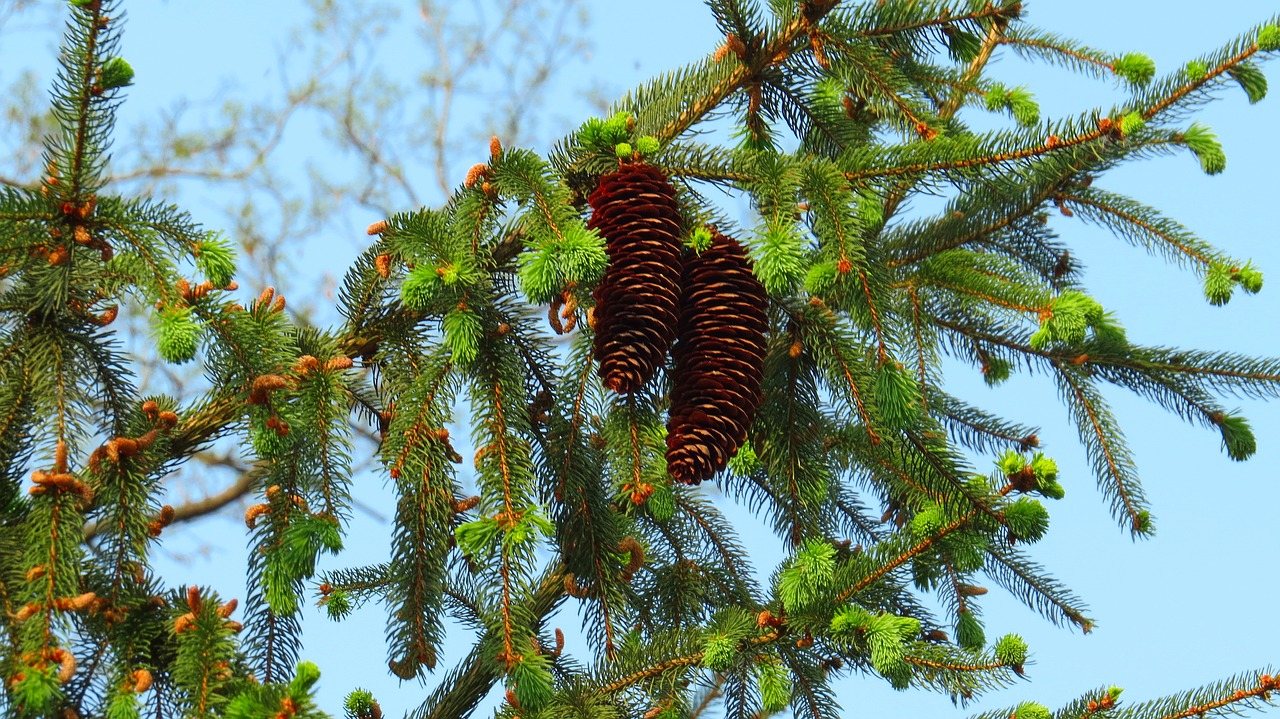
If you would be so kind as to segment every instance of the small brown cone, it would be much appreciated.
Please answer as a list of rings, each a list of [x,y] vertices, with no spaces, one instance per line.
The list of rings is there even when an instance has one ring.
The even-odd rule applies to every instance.
[[[699,254],[690,256],[684,264],[682,301],[678,338],[672,353],[675,363],[668,422],[667,453],[668,472],[677,482],[696,485],[719,472],[742,445],[760,403],[767,330],[766,291],[753,274],[745,251],[737,242],[714,231],[711,246]]]
[[[662,365],[676,333],[681,271],[681,222],[674,189],[659,169],[640,163],[622,165],[617,172],[602,177],[598,189],[588,198],[594,212],[587,227],[597,229],[605,239],[610,264],[596,291],[594,353],[600,364],[597,372],[607,387],[621,394],[629,394],[644,385]]]

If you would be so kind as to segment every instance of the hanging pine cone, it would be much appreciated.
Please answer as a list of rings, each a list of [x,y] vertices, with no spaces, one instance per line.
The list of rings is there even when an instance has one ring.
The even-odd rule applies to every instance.
[[[623,395],[635,391],[650,379],[664,361],[676,333],[681,267],[680,218],[673,188],[660,170],[642,163],[625,164],[616,172],[602,177],[598,188],[588,198],[594,212],[587,227],[597,229],[605,239],[610,264],[596,291],[594,353],[599,362],[598,373],[607,387]]]
[[[719,472],[742,445],[760,403],[767,330],[766,291],[752,273],[751,265],[741,245],[713,230],[711,247],[685,261],[682,283],[681,313],[677,341],[672,352],[675,364],[668,423],[667,452],[668,473],[679,483],[698,484]]]

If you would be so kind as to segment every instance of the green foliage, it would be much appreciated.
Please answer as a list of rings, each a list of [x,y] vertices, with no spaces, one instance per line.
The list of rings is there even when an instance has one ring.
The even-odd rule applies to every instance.
[[[584,145],[599,150],[606,150],[612,152],[616,145],[624,142],[629,136],[628,122],[632,119],[628,113],[618,112],[606,120],[598,118],[589,118],[580,128],[577,134],[579,142]]]
[[[370,719],[374,714],[374,708],[377,704],[371,692],[363,689],[355,689],[348,694],[344,701],[344,709],[348,719]]]
[[[553,695],[553,680],[551,670],[551,663],[547,656],[539,653],[531,649],[522,653],[520,659],[514,664],[509,673],[509,681],[521,707],[535,712],[549,702]]]
[[[1280,26],[1272,24],[1268,24],[1259,29],[1257,36],[1256,42],[1260,50],[1267,52],[1274,52],[1280,50]]]
[[[1182,141],[1196,156],[1200,163],[1201,167],[1206,174],[1213,175],[1221,173],[1226,168],[1226,157],[1222,147],[1216,136],[1208,127],[1198,123],[1193,123],[1182,135]]]
[[[824,599],[834,577],[836,549],[827,542],[819,539],[809,539],[800,547],[778,575],[777,584],[777,593],[785,606],[801,611]]]
[[[443,316],[441,323],[445,346],[450,350],[453,360],[459,364],[466,365],[474,361],[481,345],[483,328],[478,317],[466,307],[458,306]]]
[[[1007,111],[1017,122],[1020,126],[1027,127],[1035,126],[1039,122],[1040,116],[1040,109],[1032,94],[1024,87],[1020,87],[1009,89],[998,83],[989,89],[985,96],[986,107],[991,111]]]
[[[1245,418],[1235,415],[1225,415],[1219,422],[1219,426],[1222,436],[1223,444],[1230,458],[1237,461],[1244,461],[1257,452],[1257,443],[1256,438],[1248,422]]]
[[[1148,84],[1154,76],[1156,71],[1154,60],[1142,53],[1129,53],[1114,59],[1111,67],[1115,73],[1132,85],[1139,86]]]
[[[1040,329],[1028,340],[1031,346],[1038,349],[1057,344],[1072,346],[1081,344],[1090,329],[1097,330],[1109,324],[1103,309],[1095,300],[1080,292],[1072,290],[1062,293],[1051,302],[1047,312],[1043,315]]]
[[[603,276],[607,261],[603,239],[593,230],[588,230],[577,223],[566,228],[564,235],[544,240],[519,256],[521,287],[530,302],[540,304],[548,302],[557,297],[565,288],[573,285],[592,286]]]
[[[1008,634],[1000,638],[994,647],[995,654],[1002,663],[1012,667],[1019,667],[1026,663],[1028,656],[1028,647],[1024,640],[1017,634]]]
[[[106,61],[100,70],[100,77],[99,84],[102,89],[107,90],[115,89],[131,85],[134,77],[134,71],[130,64],[122,58],[116,57]]]
[[[1036,542],[1047,532],[1049,515],[1047,511],[1039,501],[1023,497],[1004,508],[1004,519],[1010,531],[1020,540],[1026,542]]]
[[[1146,122],[1141,113],[1135,112],[1130,112],[1123,117],[1121,123],[1121,132],[1126,136],[1139,132],[1145,128]]]
[[[1242,63],[1233,67],[1228,71],[1230,76],[1238,83],[1245,92],[1251,104],[1256,104],[1265,98],[1267,93],[1267,78],[1257,66],[1249,63]]]
[[[900,365],[892,361],[887,361],[880,364],[876,377],[874,394],[886,429],[901,429],[911,424],[920,401],[920,390],[915,378]]]
[[[1032,702],[1022,702],[1015,710],[1011,716],[1017,719],[1052,719],[1053,713],[1047,708],[1042,705]]]
[[[155,322],[154,329],[159,353],[165,360],[177,364],[181,364],[192,360],[196,353],[200,329],[194,318],[192,309],[188,307],[168,306],[153,315]]]
[[[986,642],[984,629],[979,619],[972,611],[963,610],[957,613],[957,620],[955,628],[957,645],[967,649],[974,650],[983,648]]]
[[[754,668],[761,695],[761,708],[766,712],[775,712],[784,710],[790,702],[792,694],[792,683],[787,669],[773,657],[768,657],[756,663]]]
[[[227,237],[201,228],[177,207],[105,193],[114,111],[133,71],[118,56],[120,7],[109,0],[72,0],[40,188],[0,187],[0,582],[8,616],[1,708],[24,715],[318,718],[316,665],[300,661],[305,584],[315,581],[329,618],[341,620],[375,600],[386,606],[387,667],[402,680],[423,679],[455,625],[474,632],[474,647],[431,691],[415,716],[464,717],[496,685],[510,690],[500,717],[681,718],[722,699],[726,717],[791,710],[802,719],[834,719],[837,667],[872,670],[897,688],[934,688],[961,700],[1017,679],[1029,658],[1026,642],[1010,633],[988,648],[982,618],[985,576],[1052,621],[1091,627],[1081,602],[1024,551],[1049,530],[1043,498],[1063,498],[1063,477],[1034,430],[948,396],[942,371],[952,359],[977,365],[992,386],[1019,372],[1054,379],[1113,513],[1136,536],[1154,531],[1136,468],[1103,390],[1120,386],[1220,433],[1228,458],[1242,461],[1258,449],[1248,420],[1219,406],[1222,395],[1280,395],[1277,360],[1136,345],[1082,285],[1081,265],[1048,215],[1078,216],[1202,276],[1210,303],[1261,290],[1263,276],[1150,207],[1093,183],[1113,167],[1183,144],[1211,175],[1226,168],[1218,138],[1186,116],[1232,78],[1254,103],[1267,91],[1259,63],[1280,46],[1280,31],[1269,24],[1157,81],[1152,59],[1136,53],[1116,57],[1028,26],[1017,2],[752,3],[711,0],[725,47],[640,87],[543,156],[498,143],[442,206],[391,215],[344,279],[336,329],[311,328],[269,289],[245,309],[225,296],[239,262]],[[723,498],[671,481],[666,468],[670,372],[622,397],[597,378],[589,309],[609,261],[605,240],[583,218],[598,177],[639,156],[675,180],[689,251],[706,252],[712,226],[744,239],[767,297],[768,326],[705,334],[696,318],[678,317],[677,353],[691,346],[713,358],[696,390],[736,397],[742,436],[720,441],[723,417],[695,416]],[[243,619],[210,588],[165,588],[147,560],[167,517],[162,490],[173,470],[206,449],[247,454],[249,557]],[[991,58],[1009,51],[1102,78],[1110,69],[1135,91],[1122,108],[1084,108],[1070,119],[1046,118],[1028,88],[1003,85]],[[170,363],[202,358],[210,389],[182,400],[141,396],[111,323],[120,307],[150,307],[157,352]],[[356,466],[370,465],[396,498],[385,563],[321,571],[343,548]],[[722,506],[732,500],[751,508],[791,553],[764,587]],[[1134,718],[1191,714],[1194,706],[1251,707],[1255,675],[1132,710]],[[732,284],[701,275],[680,290],[727,313],[744,310]],[[587,661],[548,631],[567,594],[583,618]],[[766,361],[747,378],[714,365],[740,343],[763,343]],[[354,690],[343,707],[352,719],[382,715],[370,692]],[[750,229],[729,217],[707,185],[751,205]],[[646,231],[646,197],[624,192],[630,232]],[[963,114],[984,106],[1009,128],[977,133]],[[94,657],[86,678],[61,678],[71,657]],[[1064,717],[1120,695],[1109,689],[1065,707]],[[470,427],[471,473],[450,431]],[[1048,709],[1027,702],[1000,715],[1045,719]],[[378,446],[357,464],[356,426]],[[713,117],[727,117],[740,143],[714,132]],[[529,305],[552,304],[554,335]],[[207,284],[182,277],[193,263]],[[629,271],[652,272],[643,254]]]
[[[235,250],[227,238],[217,233],[211,233],[204,239],[196,243],[193,253],[197,267],[215,287],[221,288],[225,287],[232,281],[235,272],[236,256]]]

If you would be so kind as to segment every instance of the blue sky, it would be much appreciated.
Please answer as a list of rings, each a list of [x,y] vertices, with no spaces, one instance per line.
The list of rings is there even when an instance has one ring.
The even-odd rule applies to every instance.
[[[1034,657],[1027,682],[988,696],[971,709],[954,708],[945,696],[895,692],[875,677],[854,677],[839,684],[846,713],[953,717],[1033,699],[1053,708],[1098,685],[1122,685],[1130,702],[1153,698],[1280,660],[1280,624],[1274,620],[1274,598],[1280,591],[1276,570],[1280,403],[1227,400],[1250,418],[1259,441],[1259,453],[1245,464],[1227,460],[1216,433],[1191,426],[1121,389],[1108,394],[1124,425],[1156,513],[1157,537],[1135,544],[1111,520],[1050,380],[1018,377],[998,389],[986,388],[975,371],[955,368],[948,389],[1013,419],[1040,426],[1045,449],[1059,462],[1068,498],[1051,506],[1053,529],[1032,554],[1088,602],[1099,627],[1089,636],[1052,626],[993,587],[984,604],[989,638],[1014,630],[1028,639]],[[1277,233],[1280,99],[1249,106],[1241,91],[1229,91],[1197,116],[1218,132],[1229,158],[1225,174],[1207,178],[1190,155],[1164,157],[1114,171],[1097,181],[1109,189],[1126,192],[1165,211],[1232,255],[1252,259],[1266,272],[1280,273]],[[268,89],[276,82],[276,53],[296,4],[228,0],[216,3],[132,2],[124,52],[139,73],[122,114],[121,126],[153,114],[179,94],[211,97],[223,83]],[[1280,356],[1280,274],[1257,296],[1237,296],[1227,307],[1210,307],[1201,294],[1199,281],[1076,219],[1056,217],[1051,221],[1087,267],[1085,283],[1104,306],[1115,311],[1135,342]],[[710,52],[719,42],[709,11],[695,0],[652,0],[642,3],[591,1],[593,52],[590,60],[566,71],[550,101],[564,120],[562,128],[544,127],[547,138],[568,131],[590,111],[583,90],[598,86],[614,97],[648,76]],[[1146,52],[1162,73],[1173,69],[1276,12],[1274,4],[1260,0],[1239,0],[1218,4],[1042,0],[1025,3],[1028,21],[1105,50]],[[371,604],[356,618],[337,625],[309,617],[305,657],[321,664],[324,707],[339,715],[341,695],[358,684],[373,690],[391,717],[415,706],[424,692],[412,683],[398,687],[385,668],[382,608]],[[162,557],[158,569],[173,582],[210,583],[241,597],[242,524],[235,512],[203,522],[167,540],[176,555],[212,546],[212,554],[181,563]],[[991,71],[1008,85],[1027,84],[1040,100],[1044,116],[1058,117],[1109,105],[1123,97],[1112,85],[1007,57],[998,57]],[[341,272],[364,223],[342,237],[318,237],[301,250],[311,271]],[[358,515],[342,566],[385,559],[387,527]],[[742,536],[766,576],[779,558],[775,544],[744,516]],[[376,504],[389,494],[379,479],[365,476],[359,492]],[[465,654],[466,644],[448,645],[441,660],[446,666]],[[183,200],[200,218],[200,198],[189,193]],[[559,625],[574,628],[578,620],[562,611]],[[306,160],[304,138],[295,145],[300,167]],[[485,159],[481,147],[460,166]],[[384,59],[405,50],[388,44]],[[1279,76],[1274,63],[1266,69],[1274,84]]]

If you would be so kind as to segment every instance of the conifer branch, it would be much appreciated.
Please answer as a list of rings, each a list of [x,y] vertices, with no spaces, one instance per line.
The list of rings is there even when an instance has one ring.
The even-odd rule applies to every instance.
[[[1000,43],[1007,23],[997,20],[990,23],[987,33],[975,57],[971,60],[960,81],[961,86],[970,85],[979,78],[990,59],[994,50]],[[954,92],[944,105],[939,109],[939,116],[944,119],[951,118],[963,104],[964,94],[960,92]]]
[[[1096,67],[1099,71],[1108,74],[1113,72],[1112,64],[1108,62],[1101,56],[1060,44],[1056,44],[1041,38],[1025,36],[1015,31],[1002,36],[999,40],[1000,44],[1012,46],[1016,48],[1023,47],[1047,51],[1058,54],[1073,61],[1079,65]]]
[[[1226,59],[1207,71],[1204,75],[1194,79],[1180,86],[1142,111],[1142,118],[1149,121],[1160,114],[1173,107],[1199,89],[1219,79],[1241,65],[1260,51],[1257,43],[1252,43],[1241,51]]]
[[[1116,435],[1109,411],[1098,403],[1102,400],[1084,383],[1088,381],[1078,377],[1063,364],[1055,362],[1053,366],[1064,387],[1074,401],[1070,406],[1077,417],[1077,423],[1101,478],[1110,480],[1105,488],[1119,501],[1135,535],[1148,533],[1148,512],[1142,507],[1143,497],[1131,470],[1131,461],[1121,438]]]
[[[501,677],[500,664],[493,661],[492,644],[500,640],[500,633],[490,629],[476,642],[471,651],[442,681],[419,708],[407,715],[413,719],[461,719],[469,715]],[[536,589],[525,602],[521,612],[538,621],[552,613],[565,597],[564,584],[564,565],[555,565],[545,571]]]
[[[957,15],[946,13],[937,17],[933,17],[892,25],[862,29],[857,31],[857,36],[870,37],[898,35],[929,28],[940,27],[1001,18],[1006,20],[1015,18],[1020,12],[1020,8],[1013,5],[1000,6],[993,4],[989,4],[979,10]]]
[[[815,18],[797,17],[789,22],[755,54],[751,63],[741,63],[736,67],[715,86],[704,89],[702,94],[674,119],[652,134],[661,141],[668,141],[677,137],[707,114],[719,106],[734,92],[745,86],[765,68],[781,61],[787,57],[796,43],[808,32],[809,28],[839,4],[839,0],[821,5]]]
[[[1006,668],[1006,664],[998,660],[978,663],[967,663],[935,660],[909,654],[904,654],[903,659],[907,662],[917,666],[954,672],[987,672],[999,669]]]
[[[1091,189],[1087,194],[1083,192],[1064,191],[1060,195],[1063,202],[1098,210],[1134,227],[1166,244],[1177,253],[1190,259],[1204,267],[1210,266],[1216,259],[1208,254],[1207,247],[1196,247],[1195,238],[1178,226],[1173,226],[1167,222],[1156,224],[1158,220],[1140,217],[1131,210],[1121,206],[1120,201],[1127,199],[1107,195]]]
[[[103,4],[100,0],[89,4],[83,9],[87,16],[87,24],[82,19],[80,25],[88,24],[79,49],[81,66],[76,68],[75,83],[75,110],[72,115],[74,119],[74,141],[71,148],[69,187],[63,199],[77,203],[84,199],[83,195],[94,178],[86,177],[86,155],[98,151],[91,148],[89,143],[90,131],[89,124],[93,116],[89,107],[95,98],[93,90],[95,70],[100,64],[98,54],[99,34],[107,27],[103,13]]]
[[[971,520],[979,514],[979,509],[973,509],[943,526],[939,531],[892,557],[889,561],[880,563],[878,567],[847,588],[838,593],[833,600],[834,605],[841,605],[857,594],[913,558],[935,546],[942,539],[965,526]]]

